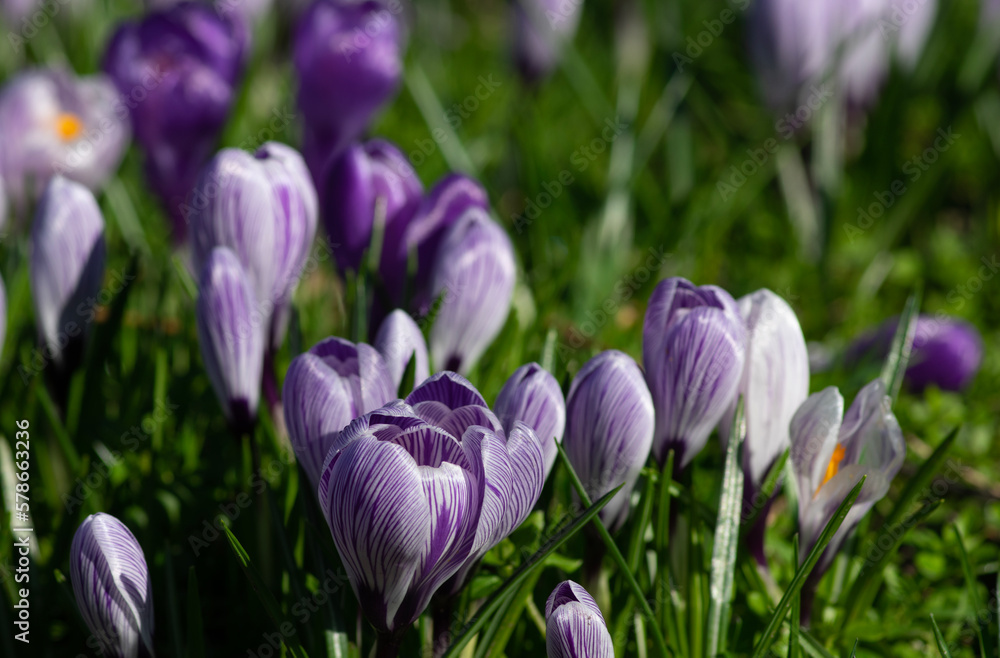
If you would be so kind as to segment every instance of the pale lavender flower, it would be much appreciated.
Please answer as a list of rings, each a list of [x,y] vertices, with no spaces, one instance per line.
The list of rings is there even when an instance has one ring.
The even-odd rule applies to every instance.
[[[513,0],[512,5],[513,39],[514,58],[519,72],[527,81],[535,81],[552,73],[559,62],[562,42],[571,40],[578,27],[583,6],[583,0]]]
[[[562,442],[566,421],[566,404],[560,387],[553,375],[536,363],[529,363],[518,368],[507,381],[498,395],[493,409],[506,431],[510,431],[516,422],[520,421],[532,428],[542,445],[546,476],[550,472],[558,453],[556,442]]]

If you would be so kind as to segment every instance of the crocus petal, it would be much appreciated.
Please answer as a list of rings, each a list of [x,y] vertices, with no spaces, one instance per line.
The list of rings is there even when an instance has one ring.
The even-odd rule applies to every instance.
[[[482,477],[485,483],[482,510],[473,546],[470,552],[469,562],[473,563],[501,541],[511,531],[508,510],[514,478],[514,474],[509,453],[502,438],[482,427],[473,427],[466,432],[462,439],[462,444],[467,453],[470,462],[481,464]]]
[[[227,248],[221,247],[213,250],[207,260],[201,276],[196,313],[199,341],[204,362],[214,389],[230,421],[241,431],[248,431],[257,412],[264,357],[264,341],[260,326],[254,322],[253,311],[255,300],[248,278],[236,255]]]
[[[430,335],[429,346],[435,368],[467,373],[504,326],[509,311],[516,275],[513,249],[506,232],[481,209],[471,207],[446,234],[436,256],[431,282],[432,299],[441,299]]]
[[[605,621],[596,603],[586,590],[572,581],[566,581],[557,586],[546,602],[546,641],[548,658],[614,658],[613,642],[607,629]]]
[[[87,517],[76,531],[70,551],[71,581],[79,610],[91,631],[108,654],[124,658],[137,658],[142,647],[152,656],[152,636],[154,629],[153,601],[147,565],[143,552],[134,536],[123,523],[111,515],[99,513]]]
[[[425,340],[419,328],[412,318],[404,311],[397,309],[388,315],[381,325],[374,341],[374,347],[380,352],[391,374],[395,388],[399,389],[410,362],[414,359],[414,386],[418,385],[429,377],[429,361]]]
[[[507,381],[498,395],[493,408],[506,432],[510,432],[516,421],[521,421],[531,427],[541,444],[544,458],[544,471],[546,476],[551,470],[557,455],[556,442],[562,442],[566,419],[566,405],[560,386],[553,375],[536,363],[529,363],[518,368]]]
[[[474,386],[464,377],[454,372],[446,371],[433,375],[418,386],[414,390],[406,399],[407,404],[415,407],[420,403],[429,401],[440,402],[449,409],[453,410],[465,406],[473,405],[487,407],[485,400]]]
[[[87,329],[87,318],[94,309],[93,299],[98,295],[103,281],[106,254],[103,218],[92,193],[81,184],[56,176],[50,182],[40,201],[32,228],[31,243],[32,249],[30,274],[32,294],[40,337],[57,362],[62,362],[64,354],[61,345],[67,338]]]
[[[844,401],[837,388],[831,386],[810,396],[798,409],[792,419],[789,430],[791,439],[790,457],[797,480],[800,505],[800,519],[804,502],[809,501],[822,484],[831,458],[835,450],[843,416]]]
[[[532,83],[552,73],[559,61],[561,42],[572,38],[577,29],[582,11],[583,0],[568,2],[561,0],[521,0],[512,3],[513,21],[513,46],[515,61],[518,70],[525,79]]]
[[[542,449],[539,441],[531,428],[524,423],[518,422],[507,434],[507,445],[513,472],[511,495],[508,506],[508,520],[509,532],[519,527],[528,516],[540,497],[546,475]]]
[[[601,512],[602,519],[608,526],[619,527],[627,516],[630,494],[652,446],[654,416],[653,403],[638,366],[632,358],[616,350],[608,350],[589,360],[573,380],[567,400],[567,427],[564,445],[569,459],[593,501],[620,484],[626,484]]]
[[[845,415],[840,430],[838,441],[844,448],[844,462],[856,463],[887,475],[885,490],[879,491],[873,487],[878,500],[887,493],[888,485],[901,467],[905,456],[905,444],[899,424],[891,410],[891,400],[886,394],[884,383],[877,378],[861,390]]]

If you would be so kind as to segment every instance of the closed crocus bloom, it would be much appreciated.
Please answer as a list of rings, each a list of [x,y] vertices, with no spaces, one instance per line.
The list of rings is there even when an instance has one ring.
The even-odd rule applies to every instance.
[[[419,617],[438,588],[501,541],[524,520],[540,495],[543,480],[541,450],[530,428],[520,424],[506,437],[474,386],[453,373],[439,373],[417,388],[405,401],[398,401],[355,420],[339,434],[323,465],[318,494],[336,545],[364,614],[381,635],[380,644],[394,645],[403,631]],[[380,655],[396,655],[382,646]]]
[[[529,363],[518,368],[507,381],[497,397],[494,407],[494,411],[505,429],[509,431],[516,422],[522,422],[531,427],[541,442],[546,476],[550,472],[558,453],[556,442],[562,442],[566,419],[566,404],[560,387],[554,376],[536,363]]]
[[[513,248],[504,230],[483,209],[472,207],[448,230],[436,255],[431,281],[431,299],[440,300],[429,341],[432,359],[436,368],[464,372],[469,371],[502,328],[509,312],[516,276]]]
[[[656,410],[656,425],[653,454],[662,466],[670,449],[675,450],[675,464],[678,470],[687,466],[706,444],[708,437],[736,396],[744,365],[746,333],[743,320],[731,295],[716,286],[695,286],[684,278],[674,277],[660,282],[650,298],[643,326],[643,360],[646,378]]]
[[[127,147],[130,133],[114,85],[102,75],[80,78],[65,70],[36,69],[21,73],[5,85],[0,96],[0,171],[16,215],[23,218],[30,200],[37,198],[53,175],[61,174],[96,190],[115,172]]]
[[[639,367],[630,356],[615,350],[609,350],[599,354],[586,363],[573,380],[567,399],[567,418],[566,433],[563,443],[568,457],[592,500],[596,500],[621,484],[626,484],[600,512],[602,521],[611,528],[621,527],[628,515],[630,495],[641,470],[648,457],[653,440],[654,414],[653,402]]]
[[[253,320],[255,300],[247,275],[235,254],[229,248],[219,247],[211,252],[204,265],[200,280],[196,312],[199,341],[204,362],[214,389],[235,431],[250,432],[257,413],[264,356],[264,342],[261,326]]]
[[[426,344],[420,329],[410,315],[400,309],[396,309],[388,315],[379,328],[374,343],[375,349],[382,355],[391,376],[394,390],[398,391],[407,369],[413,360],[414,376],[414,385],[418,385],[429,377],[429,360]]]
[[[239,149],[224,149],[217,154],[203,172],[191,197],[193,258],[195,268],[199,269],[210,251],[217,246],[227,246],[237,254],[249,277],[255,293],[258,319],[265,327],[272,326],[272,316],[277,318],[270,331],[271,345],[280,345],[286,327],[281,314],[286,309],[307,258],[316,231],[317,215],[316,195],[300,157],[292,148],[270,141],[252,155]]]
[[[572,581],[564,581],[555,588],[547,600],[545,609],[547,658],[614,658],[614,649],[612,640],[602,613],[592,596],[580,585]]]
[[[535,81],[550,74],[558,63],[562,41],[571,40],[577,29],[583,5],[583,0],[516,0],[512,3],[513,21],[514,57],[518,69],[522,76],[529,81]]]
[[[131,531],[116,517],[104,513],[97,513],[86,518],[75,533],[70,552],[71,581],[79,611],[106,655],[122,658],[134,658],[153,655],[154,612],[151,585],[146,561],[141,547]]]
[[[820,574],[828,567],[839,548],[865,514],[888,492],[890,484],[902,465],[905,455],[905,444],[900,427],[891,410],[891,400],[885,393],[885,387],[881,380],[875,380],[862,389],[845,415],[843,398],[835,387],[829,387],[810,396],[795,414],[790,425],[791,447],[790,455],[797,481],[799,502],[800,558],[804,560],[838,507],[862,476],[868,476],[859,496],[827,548],[816,570]]]
[[[409,222],[421,201],[423,186],[406,157],[390,142],[376,139],[363,144],[352,145],[330,165],[327,171],[323,193],[323,220],[338,266],[343,270],[358,270],[363,256],[371,245],[377,201],[383,204],[383,239],[379,265],[386,283],[400,284],[406,272],[407,262],[398,258],[402,236]]]
[[[103,68],[114,81],[129,112],[137,141],[145,152],[147,178],[174,222],[175,239],[184,240],[187,227],[182,206],[193,187],[200,171],[211,155],[230,111],[244,67],[247,36],[244,21],[233,20],[204,3],[185,2],[147,15],[137,22],[125,23],[114,35],[104,56]]]
[[[92,193],[81,184],[56,176],[50,182],[40,200],[32,227],[31,242],[31,287],[39,333],[47,355],[64,368],[73,369],[81,353],[82,339],[95,307],[104,276],[106,255],[103,217]]]
[[[286,375],[283,391],[284,412],[290,439],[297,458],[313,485],[317,483],[320,469],[330,447],[336,440],[341,430],[357,417],[380,407],[396,397],[393,379],[380,354],[371,346],[332,337],[322,341],[293,360]]]
[[[326,164],[363,133],[380,107],[390,100],[398,88],[402,73],[401,50],[401,3],[385,4],[376,1],[318,0],[307,9],[299,19],[294,37],[294,65],[299,79],[298,106],[304,120],[304,153],[316,185],[320,188]]]

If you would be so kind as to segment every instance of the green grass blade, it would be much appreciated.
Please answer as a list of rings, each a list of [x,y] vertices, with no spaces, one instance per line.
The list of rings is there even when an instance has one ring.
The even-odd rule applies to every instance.
[[[349,654],[349,642],[346,633],[328,630],[325,633],[325,641],[327,658],[348,658]]]
[[[857,647],[860,640],[856,639],[851,652],[850,658],[856,658]]]
[[[894,507],[886,519],[886,525],[890,526],[899,522],[907,512],[909,508],[920,493],[925,490],[933,478],[944,464],[947,453],[954,442],[961,428],[958,427],[948,434],[927,460],[923,463],[918,471],[908,482]]]
[[[594,526],[604,542],[611,556],[620,570],[620,575],[625,579],[634,599],[639,605],[649,624],[649,629],[652,633],[659,655],[663,658],[667,658],[669,652],[663,635],[655,616],[644,594],[629,568],[627,562],[607,530],[599,518],[594,517]],[[586,505],[590,505],[590,500],[582,483],[572,466],[562,446],[557,443],[560,458],[568,472],[572,483],[581,501]]]
[[[777,634],[790,607],[792,598],[798,594],[812,570],[836,532],[840,527],[857,498],[868,476],[863,476],[858,483],[845,498],[831,519],[827,524],[806,560],[799,568],[778,604],[753,653],[753,658],[761,658],[767,654],[774,639]]]
[[[444,138],[437,142],[450,169],[460,171],[478,179],[478,171],[457,134],[447,119],[447,114],[422,66],[413,60],[405,69],[404,78],[405,85],[419,109],[432,134],[445,134]]]
[[[909,297],[900,318],[892,343],[890,351],[884,363],[880,377],[885,384],[887,394],[895,401],[902,383],[905,372],[908,365],[915,333],[916,325],[920,302],[920,295],[918,291]]]
[[[223,524],[223,528],[230,547],[237,558],[240,566],[276,628],[281,628],[283,624],[289,623],[282,613],[279,605],[255,568],[248,554],[227,524]],[[307,658],[307,654],[301,646],[296,635],[292,633],[291,637],[282,635],[282,640],[291,655],[296,658]]]
[[[542,567],[547,557],[553,553],[595,517],[599,512],[622,487],[619,486],[588,507],[581,515],[554,537],[501,586],[495,591],[479,610],[475,618],[471,620],[451,645],[442,658],[457,658],[465,647],[503,603],[508,593],[518,586],[537,569]]]
[[[964,577],[968,592],[970,604],[974,610],[978,610],[982,609],[977,593],[977,583],[973,567],[968,555],[961,532],[956,525],[954,530],[960,552],[961,562]],[[985,644],[985,640],[980,622],[973,624],[980,650],[980,656],[987,656]]]
[[[646,531],[650,523],[656,490],[656,483],[654,478],[650,477],[646,479],[639,505],[639,512],[631,530],[627,556],[627,561],[630,572],[639,579],[639,568],[645,544]]]
[[[714,656],[726,650],[729,615],[734,589],[734,575],[737,556],[744,480],[743,470],[740,461],[741,450],[746,434],[744,411],[744,399],[740,396],[726,452],[718,516],[715,530],[711,566],[709,607],[707,637],[707,655]]]
[[[525,580],[517,591],[513,594],[506,611],[502,616],[497,616],[500,622],[491,638],[484,637],[481,644],[481,649],[477,651],[477,656],[499,656],[504,655],[505,649],[518,623],[521,619],[528,601],[531,597],[538,580],[544,569],[538,569]]]
[[[790,453],[789,450],[785,450],[768,472],[762,484],[759,496],[754,498],[767,502],[772,497],[777,488],[785,468],[786,463]],[[753,508],[750,515],[743,523],[741,528],[741,532],[745,532],[753,526],[765,505],[761,505]]]
[[[800,591],[794,595],[792,600],[791,611],[789,622],[790,633],[789,634],[790,639],[789,644],[788,658],[800,658],[801,640],[800,636],[801,626],[800,622],[801,616],[801,598]],[[792,554],[798,562],[799,550],[799,536],[797,534],[793,536],[793,550]]]
[[[192,658],[205,658],[201,603],[198,586],[198,581],[195,569],[192,565],[189,569],[187,599],[187,657]]]
[[[936,642],[938,647],[939,652],[942,658],[951,658],[951,654],[947,646],[944,638],[936,622],[933,613],[930,617]]]

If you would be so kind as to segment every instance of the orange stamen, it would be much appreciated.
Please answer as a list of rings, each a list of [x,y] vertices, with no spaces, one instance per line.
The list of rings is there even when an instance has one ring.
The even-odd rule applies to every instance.
[[[77,115],[70,113],[62,113],[55,119],[55,131],[59,138],[64,141],[70,141],[75,139],[81,135],[83,131],[83,123]]]
[[[816,490],[814,497],[818,494],[821,488],[838,473],[840,464],[845,455],[845,450],[843,446],[838,444],[835,448],[828,465],[822,482]]]

